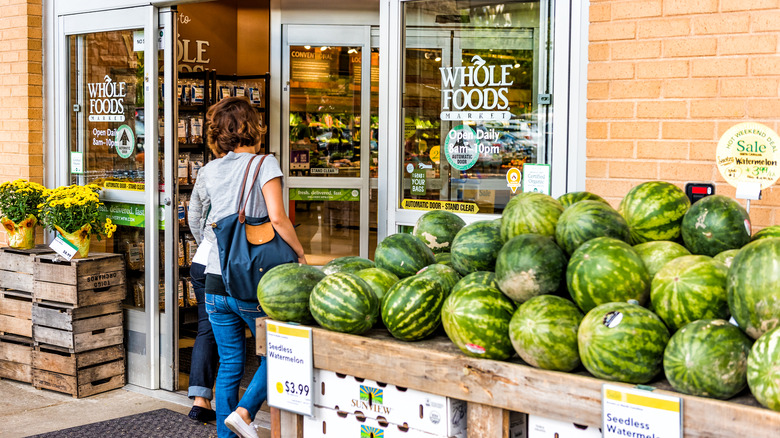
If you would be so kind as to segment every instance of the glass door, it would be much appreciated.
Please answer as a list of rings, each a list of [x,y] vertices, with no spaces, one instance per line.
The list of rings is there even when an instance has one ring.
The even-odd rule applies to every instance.
[[[372,197],[370,178],[377,173],[373,158],[378,159],[375,128],[372,132],[371,101],[371,71],[372,59],[379,56],[372,54],[369,26],[303,26],[292,25],[284,27],[283,106],[282,112],[284,153],[283,169],[287,178],[286,194],[289,201],[289,212],[310,264],[322,265],[335,258],[343,256],[369,257],[370,237],[369,207]]]
[[[148,6],[60,17],[60,48],[57,59],[59,76],[58,117],[59,149],[66,157],[60,156],[59,184],[94,184],[100,187],[106,215],[119,227],[113,237],[93,244],[94,252],[123,253],[126,263],[127,294],[124,303],[125,344],[127,356],[127,382],[151,389],[173,389],[176,364],[174,344],[176,313],[165,309],[176,309],[173,292],[176,264],[169,261],[175,254],[176,228],[173,219],[172,175],[174,150],[173,135],[163,135],[165,130],[172,130],[173,126],[163,121],[175,119],[175,106],[163,103],[163,96],[171,97],[172,93],[162,93],[162,85],[175,83],[174,55],[175,11]]]

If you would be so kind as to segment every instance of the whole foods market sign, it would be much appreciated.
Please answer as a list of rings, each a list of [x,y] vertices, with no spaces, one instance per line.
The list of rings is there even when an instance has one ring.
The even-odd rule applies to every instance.
[[[125,116],[124,99],[127,93],[127,86],[126,82],[114,82],[110,76],[104,75],[104,82],[88,83],[89,103],[89,113],[88,120],[95,122],[121,122],[125,121]]]
[[[476,121],[487,120],[509,120],[511,116],[508,96],[509,86],[513,85],[513,81],[509,79],[510,70],[515,66],[511,64],[497,66],[493,65],[488,66],[479,55],[475,55],[471,61],[474,65],[465,67],[441,67],[442,84],[441,88],[442,98],[442,111],[440,115],[441,120],[472,120]]]

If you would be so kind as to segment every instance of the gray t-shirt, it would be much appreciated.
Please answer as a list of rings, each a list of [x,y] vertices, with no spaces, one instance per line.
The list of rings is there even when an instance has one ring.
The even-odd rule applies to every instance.
[[[190,213],[188,217],[193,235],[201,233],[194,224],[203,224],[203,236],[195,235],[196,240],[204,239],[212,244],[205,273],[221,275],[218,248],[214,232],[210,224],[238,212],[239,204],[240,187],[247,165],[254,154],[229,152],[226,156],[210,162],[200,169],[190,201]],[[268,215],[267,208],[262,193],[262,187],[269,181],[282,175],[278,160],[270,154],[263,163],[254,186],[249,188],[255,169],[263,156],[258,156],[252,163],[246,184],[246,191],[251,190],[245,214],[251,217],[263,217]],[[210,212],[205,208],[210,202]],[[248,196],[245,190],[244,197]]]

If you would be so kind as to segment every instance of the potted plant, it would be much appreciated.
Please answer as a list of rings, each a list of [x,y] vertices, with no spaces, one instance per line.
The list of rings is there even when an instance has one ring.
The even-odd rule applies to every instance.
[[[91,184],[85,186],[75,185],[59,187],[48,192],[46,197],[40,207],[41,219],[46,228],[52,231],[56,230],[63,238],[75,245],[78,249],[77,257],[88,257],[91,237],[96,236],[100,241],[102,236],[110,238],[116,229],[110,218],[106,218],[104,214],[100,212],[99,207],[103,205],[99,198],[100,189],[97,185]]]
[[[35,227],[39,220],[39,212],[38,207],[45,195],[46,189],[42,185],[22,179],[0,184],[0,221],[7,233],[9,246],[18,249],[32,249],[35,245]]]

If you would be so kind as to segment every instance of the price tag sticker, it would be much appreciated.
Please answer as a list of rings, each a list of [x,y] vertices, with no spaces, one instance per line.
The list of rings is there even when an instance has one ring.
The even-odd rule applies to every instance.
[[[682,399],[672,396],[657,394],[647,390],[604,384],[602,388],[602,428],[603,438],[614,438],[637,437],[658,438],[683,437],[682,410]]]
[[[312,332],[310,327],[305,327],[268,320],[266,325],[268,392],[268,405],[273,407],[308,416],[313,416],[313,373]]]
[[[58,233],[54,241],[48,246],[60,256],[69,261],[73,258],[78,251],[77,246],[70,242],[65,239]]]

